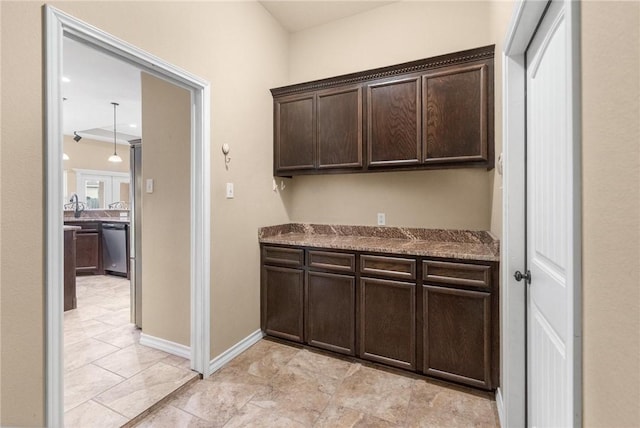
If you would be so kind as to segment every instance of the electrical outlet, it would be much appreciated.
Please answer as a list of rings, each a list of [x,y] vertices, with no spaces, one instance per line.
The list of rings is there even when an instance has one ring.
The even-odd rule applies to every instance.
[[[377,213],[377,225],[380,226],[384,226],[386,223],[386,217],[385,213]]]

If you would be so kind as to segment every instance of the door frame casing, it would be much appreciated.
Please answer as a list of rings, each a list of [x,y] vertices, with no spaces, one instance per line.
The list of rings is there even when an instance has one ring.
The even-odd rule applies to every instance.
[[[503,191],[503,237],[501,245],[501,385],[497,392],[497,406],[502,426],[524,426],[527,420],[526,363],[526,288],[524,282],[516,282],[512,274],[517,270],[523,270],[526,265],[526,225],[526,71],[525,52],[546,10],[547,1],[523,0],[516,3],[504,44],[503,59],[503,158],[504,162]],[[568,60],[568,73],[571,79],[569,86],[571,95],[568,101],[570,126],[569,136],[572,147],[570,163],[572,167],[569,196],[571,208],[571,218],[568,229],[569,237],[571,270],[569,274],[570,299],[573,313],[573,386],[573,424],[580,427],[582,416],[582,299],[581,284],[582,262],[581,243],[582,235],[581,212],[581,78],[580,55],[580,3],[569,0],[559,0],[564,2],[566,21],[569,33]]]
[[[63,426],[63,254],[63,164],[62,97],[61,84],[63,59],[62,54],[63,38],[68,37],[120,60],[127,62],[148,73],[185,89],[191,93],[190,220],[190,326],[191,368],[205,375],[209,376],[210,335],[210,191],[210,83],[103,31],[48,5],[43,8],[45,29],[44,33],[45,61],[44,95],[45,99],[45,205],[45,267],[46,371],[45,404],[46,424],[50,427]]]

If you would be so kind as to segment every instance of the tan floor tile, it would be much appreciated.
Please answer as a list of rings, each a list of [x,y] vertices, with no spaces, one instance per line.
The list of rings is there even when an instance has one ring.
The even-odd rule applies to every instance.
[[[332,402],[337,406],[347,407],[398,424],[405,420],[414,380],[406,377],[355,364],[344,379],[333,398]]]
[[[97,396],[95,400],[125,416],[132,418],[137,416],[143,411],[197,376],[194,372],[167,365],[159,362],[143,371],[119,384],[115,387]]]
[[[65,372],[64,381],[64,407],[65,411],[72,409],[84,402],[125,380],[124,378],[94,365],[90,364],[72,371]]]
[[[481,395],[481,393],[465,392],[421,380],[415,382],[408,413],[407,426],[412,427],[431,427],[435,426],[458,427],[499,427],[495,409],[495,402],[488,397]]]
[[[341,380],[330,377],[323,374],[311,372],[302,369],[297,366],[292,366],[288,365],[281,369],[270,381],[270,385],[274,388],[284,392],[294,393],[316,392],[320,392],[332,395],[340,384]]]
[[[114,327],[107,324],[110,328],[108,331],[92,336],[96,339],[121,348],[124,348],[133,344],[139,343],[139,341],[141,330],[136,327],[135,324],[128,323],[128,324],[118,327]]]
[[[344,407],[341,407],[329,404],[320,417],[313,428],[333,428],[337,427],[352,428],[390,428],[397,427],[397,425],[387,421],[364,413],[359,411]]]
[[[318,391],[304,390],[284,391],[276,389],[272,389],[266,392],[257,394],[251,399],[250,403],[268,410],[273,414],[294,420],[308,426],[313,425],[329,402],[331,395]]]
[[[64,365],[65,371],[68,371],[76,369],[92,362],[100,358],[119,350],[120,348],[91,338],[90,339],[86,339],[64,347]]]
[[[128,419],[117,413],[93,401],[88,401],[69,411],[64,413],[64,426],[68,428],[110,428],[119,427],[126,423]]]
[[[130,322],[131,314],[129,308],[126,308],[115,311],[109,311],[106,314],[93,318],[99,321],[115,326],[119,326],[126,325]]]
[[[264,340],[261,340],[229,363],[225,367],[228,371],[241,372],[245,372],[255,376],[270,379],[296,355],[301,350],[296,348]]]
[[[80,320],[78,319],[70,322],[65,322],[64,329],[64,345],[70,345],[83,340],[88,339],[114,328],[113,326],[94,320]]]
[[[270,409],[266,409],[253,405],[249,403],[242,408],[239,413],[234,416],[224,426],[224,428],[238,428],[242,427],[263,428],[270,428],[274,427],[283,428],[302,428],[306,425],[277,414],[274,414]]]
[[[190,370],[191,365],[190,360],[185,358],[174,355],[169,354],[163,361],[165,363],[173,366],[182,368]]]
[[[169,405],[166,405],[154,411],[137,424],[134,426],[137,428],[203,428],[212,427],[211,423],[197,417],[184,411]]]
[[[136,344],[134,344],[95,361],[94,364],[126,378],[129,378],[138,373],[165,359],[168,354],[162,351]]]
[[[253,385],[235,382],[217,381],[199,381],[178,394],[177,397],[170,401],[171,405],[199,417],[212,423],[216,427],[222,426],[242,408],[257,392],[257,388]]]
[[[287,365],[291,367],[297,367],[310,372],[317,373],[337,379],[343,379],[351,367],[352,363],[338,358],[332,357],[307,350],[301,350],[298,354],[297,353]]]
[[[114,312],[107,309],[92,305],[86,306],[79,306],[75,309],[65,312],[69,313],[69,317],[77,317],[84,321],[84,320],[97,319],[101,317],[108,316]]]

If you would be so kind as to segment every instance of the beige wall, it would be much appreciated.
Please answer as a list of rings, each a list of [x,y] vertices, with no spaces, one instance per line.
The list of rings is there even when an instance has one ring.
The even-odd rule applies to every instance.
[[[286,222],[288,218],[280,195],[271,191],[272,127],[272,100],[268,89],[287,82],[287,34],[259,4],[254,2],[200,2],[184,3],[162,2],[50,2],[56,7],[162,58],[211,82],[212,176],[211,184],[212,210],[212,337],[212,358],[259,328],[259,259],[257,227]],[[44,397],[43,258],[43,174],[42,25],[41,2],[3,2],[1,27],[2,41],[2,123],[1,170],[3,187],[1,196],[2,308],[1,425],[42,425],[44,420]],[[224,198],[224,184],[227,180],[236,183],[236,198],[229,201]],[[230,144],[232,161],[227,172],[220,148],[222,143]]]
[[[188,346],[190,342],[190,165],[191,106],[189,91],[142,72],[141,86],[142,94],[142,174],[143,184],[148,179],[154,179],[154,193],[142,192],[142,259],[142,330],[145,334]]]
[[[495,77],[496,117],[496,158],[501,149],[501,59],[502,42],[510,16],[511,4],[506,2],[493,4],[489,2],[399,2],[291,35],[289,84],[379,67],[496,43]],[[482,169],[455,169],[457,170],[386,173],[359,175],[319,176],[296,177],[289,182],[285,191],[291,192],[291,200],[287,205],[292,221],[312,221],[324,223],[375,224],[377,212],[386,212],[388,225],[425,227],[462,228],[490,230],[501,236],[501,201],[499,184],[494,184],[496,174]]]
[[[0,389],[2,413],[1,426],[22,425],[41,426],[43,422],[44,392],[44,335],[43,276],[44,262],[39,255],[43,254],[43,183],[42,90],[41,19],[38,5],[1,2],[2,12],[0,30],[2,34],[1,77],[2,81],[1,104],[1,172],[2,192],[0,196],[2,215],[0,246],[2,250],[0,287],[2,299],[0,309],[2,352],[2,365],[0,369]],[[30,10],[24,19],[21,11]]]
[[[583,190],[583,260],[584,398],[584,427],[636,427],[640,422],[640,144],[640,2],[582,2]]]
[[[108,159],[113,153],[113,143],[111,143],[88,139],[83,137],[79,142],[74,141],[72,136],[65,135],[63,143],[64,145],[64,152],[69,156],[69,160],[63,161],[63,167],[67,174],[67,179],[68,183],[65,195],[70,195],[76,191],[76,175],[73,169],[75,168],[128,173],[130,168],[129,159],[129,147],[124,145],[117,145],[117,153],[124,160],[120,163],[109,162]]]

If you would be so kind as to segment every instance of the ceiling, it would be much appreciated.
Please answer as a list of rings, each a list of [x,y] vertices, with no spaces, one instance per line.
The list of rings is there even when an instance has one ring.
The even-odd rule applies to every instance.
[[[395,2],[393,1],[360,1],[356,0],[350,1],[279,1],[263,0],[258,2],[289,32],[296,32],[324,24],[336,20],[350,16],[383,6]]]
[[[63,106],[63,129],[65,135],[73,135],[74,131],[83,137],[113,143],[113,107],[111,102],[117,102],[117,139],[119,144],[126,144],[129,140],[141,138],[141,97],[140,70],[135,67],[92,48],[65,37],[63,48],[63,77],[62,90],[65,100]],[[394,1],[267,1],[259,2],[287,31],[294,32],[310,28],[389,4]]]
[[[63,103],[63,131],[65,135],[73,135],[74,131],[86,138],[113,142],[114,109],[111,102],[117,102],[117,138],[121,144],[141,137],[141,97],[140,70],[126,63],[65,37],[63,48],[63,75],[62,92],[65,99]]]

